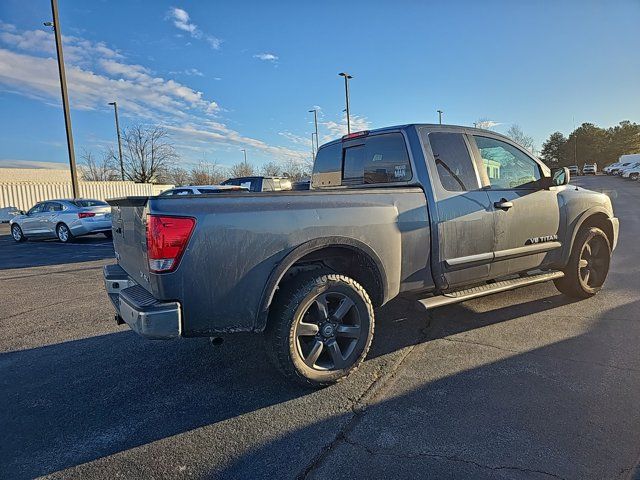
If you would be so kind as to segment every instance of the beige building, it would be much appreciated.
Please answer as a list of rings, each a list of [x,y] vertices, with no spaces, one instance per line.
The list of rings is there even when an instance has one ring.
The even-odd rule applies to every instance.
[[[58,183],[71,182],[70,173],[68,169],[30,168],[4,168],[0,167],[0,183],[12,183],[16,182],[23,183]]]

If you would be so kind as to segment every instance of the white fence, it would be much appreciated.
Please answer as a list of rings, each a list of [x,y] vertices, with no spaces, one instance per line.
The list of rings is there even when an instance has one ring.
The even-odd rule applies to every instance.
[[[14,183],[0,183],[0,208],[13,207],[26,211],[39,201],[54,199],[72,198],[72,187],[70,182],[60,183],[12,182]],[[165,190],[173,187],[173,185],[165,185],[143,184],[125,181],[116,181],[112,182],[80,182],[80,197],[104,200],[111,198],[130,196],[149,196],[156,195]]]

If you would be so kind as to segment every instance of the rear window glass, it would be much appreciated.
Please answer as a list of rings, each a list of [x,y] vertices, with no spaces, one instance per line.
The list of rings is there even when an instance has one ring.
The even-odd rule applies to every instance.
[[[344,150],[343,177],[343,184],[345,185],[362,184],[364,176],[365,145],[351,147]]]
[[[318,150],[314,164],[312,183],[316,186],[337,186],[341,184],[342,162],[342,143],[334,143],[322,147]]]
[[[366,139],[365,145],[366,157],[364,164],[364,184],[400,182],[410,181],[412,175],[409,158],[404,138],[401,133],[393,133],[389,134],[377,135]]]
[[[468,191],[475,190],[479,188],[478,180],[469,151],[462,135],[458,133],[447,133],[435,132],[429,134],[428,138],[433,152],[439,178],[443,188],[448,191]]]
[[[69,202],[76,206],[82,208],[86,207],[103,206],[109,206],[106,202],[98,200],[76,200],[71,202]]]

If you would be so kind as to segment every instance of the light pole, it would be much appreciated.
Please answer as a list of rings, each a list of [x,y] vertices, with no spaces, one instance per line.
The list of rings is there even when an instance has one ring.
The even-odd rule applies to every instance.
[[[121,177],[124,182],[125,176],[124,170],[122,150],[120,130],[119,127],[118,110],[116,101],[112,102],[109,102],[109,105],[113,105],[114,107],[115,118],[115,122],[117,134],[119,157],[121,173]]]
[[[338,76],[343,76],[345,81],[345,88],[346,106],[347,128],[347,133],[350,134],[350,116],[349,93],[349,79],[351,79],[354,77],[344,72],[340,72]]]
[[[313,112],[314,116],[315,129],[316,145],[316,154],[319,147],[318,127],[317,114],[317,109],[311,109],[313,110],[309,110],[309,113]],[[313,133],[312,135],[312,150],[313,148]],[[314,155],[314,160],[315,158],[315,153]]]
[[[442,122],[442,115],[443,111],[441,110],[437,110],[437,112],[439,116],[439,123],[441,126]]]
[[[317,135],[313,132],[312,131],[311,138],[312,157],[312,159],[315,159],[315,156],[317,152],[317,136],[316,139],[316,147],[314,151],[314,136],[316,136]]]
[[[245,149],[241,149],[242,153],[243,151],[244,157],[244,163],[247,164],[247,153]]]
[[[53,22],[45,22],[44,25],[52,27],[54,32],[56,46],[59,74],[64,115],[71,177],[73,197],[78,198],[80,194],[78,180],[75,157],[72,133],[70,111],[69,106],[64,63],[61,35],[61,31],[58,12],[57,0],[51,0]]]

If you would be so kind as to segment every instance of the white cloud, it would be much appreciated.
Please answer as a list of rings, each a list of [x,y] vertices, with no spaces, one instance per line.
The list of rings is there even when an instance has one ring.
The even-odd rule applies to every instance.
[[[217,37],[204,33],[196,24],[192,22],[190,16],[186,10],[172,6],[167,13],[166,18],[172,21],[174,26],[180,30],[188,33],[192,38],[204,40],[209,44],[211,48],[217,50],[221,48],[222,41]]]
[[[274,158],[301,161],[309,159],[309,145],[300,139],[305,151],[270,144],[262,140],[245,136],[217,119],[224,110],[203,93],[175,80],[159,77],[149,67],[128,62],[125,56],[102,43],[90,42],[80,38],[73,38],[74,45],[88,45],[91,49],[90,54],[78,55],[72,60],[68,60],[66,67],[71,107],[75,110],[107,110],[109,102],[117,100],[124,126],[129,118],[136,122],[149,121],[163,125],[172,132],[175,141],[181,145],[202,145],[211,150],[246,148],[256,150]],[[60,90],[55,53],[51,53],[47,36],[20,33],[1,24],[0,33],[11,33],[17,36],[6,38],[0,35],[0,92],[10,92],[39,100],[49,105],[59,106]],[[183,71],[186,75],[199,75],[199,70],[194,68]],[[287,132],[284,136],[295,143],[294,135]],[[3,48],[6,43],[11,49]]]
[[[502,123],[487,119],[481,119],[474,123],[476,127],[482,129],[491,129],[502,124]]]
[[[5,159],[0,159],[0,168],[20,168],[39,169],[43,169],[66,170],[68,167],[68,165],[64,163],[41,161],[29,160]]]
[[[188,69],[177,71],[173,71],[169,72],[170,74],[175,75],[197,76],[201,77],[205,75],[199,70],[195,68],[188,68]],[[218,78],[213,78],[216,79]]]
[[[341,120],[338,122],[332,121],[320,122],[331,134],[322,138],[321,143],[327,142],[347,134],[347,128],[346,113],[343,113]],[[370,129],[370,122],[365,117],[354,115],[350,115],[350,126],[351,132],[356,132]]]
[[[257,58],[263,61],[269,61],[274,62],[278,60],[280,58],[276,55],[271,53],[261,53],[253,55],[254,58]]]

